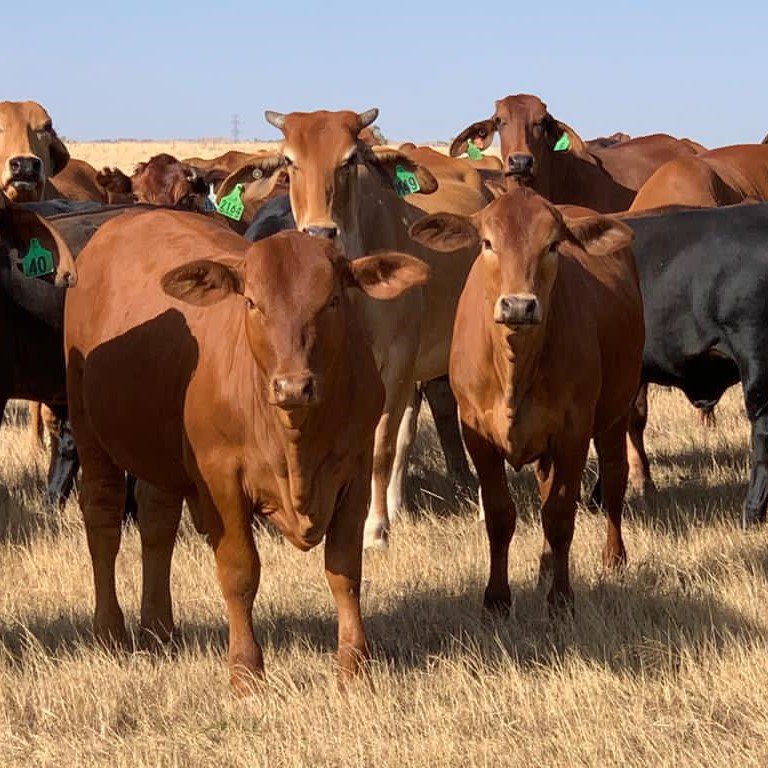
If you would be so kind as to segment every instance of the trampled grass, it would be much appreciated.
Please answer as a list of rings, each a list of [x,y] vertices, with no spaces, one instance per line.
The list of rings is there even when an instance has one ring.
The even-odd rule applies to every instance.
[[[185,519],[174,558],[173,585],[179,640],[171,649],[109,653],[95,645],[90,634],[92,591],[90,565],[78,508],[71,501],[62,514],[45,512],[41,503],[44,457],[28,447],[25,431],[13,420],[0,431],[0,483],[9,489],[0,502],[0,763],[4,766],[459,766],[756,766],[768,765],[767,656],[768,548],[765,531],[742,532],[738,525],[747,474],[748,428],[736,388],[720,404],[716,429],[702,427],[680,394],[654,390],[648,436],[659,494],[645,508],[630,498],[625,531],[630,564],[622,575],[604,575],[599,562],[605,528],[601,517],[580,509],[572,554],[576,618],[551,622],[536,578],[541,538],[531,473],[510,476],[520,515],[509,567],[514,602],[509,619],[488,618],[479,608],[487,569],[486,537],[471,504],[451,497],[428,423],[421,433],[408,496],[422,512],[396,524],[389,552],[365,555],[363,611],[374,655],[371,686],[361,683],[342,695],[334,678],[335,615],[322,572],[322,547],[304,555],[268,532],[258,534],[263,571],[253,619],[265,651],[268,682],[263,693],[239,701],[231,696],[225,664],[226,624],[210,551]],[[140,582],[138,534],[127,529],[118,563],[119,592],[130,627],[136,630]]]

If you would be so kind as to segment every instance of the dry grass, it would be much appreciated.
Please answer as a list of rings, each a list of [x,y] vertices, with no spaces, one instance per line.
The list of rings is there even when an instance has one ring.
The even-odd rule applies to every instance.
[[[127,141],[105,142],[68,142],[67,146],[72,156],[88,162],[98,169],[104,166],[117,166],[130,175],[137,163],[147,160],[154,155],[164,152],[171,154],[180,159],[191,157],[214,158],[230,150],[236,150],[244,152],[254,152],[274,149],[278,142],[230,142],[213,140],[191,141],[174,140],[176,141]],[[448,144],[439,144],[432,147],[445,155],[448,151]],[[486,154],[500,155],[498,145],[488,149]]]
[[[159,153],[169,153],[180,159],[191,157],[214,158],[230,150],[246,152],[255,152],[276,147],[276,142],[227,142],[212,140],[190,141],[175,140],[171,141],[127,141],[105,142],[66,142],[72,157],[86,161],[98,169],[104,166],[117,166],[130,175],[137,163],[142,162]]]
[[[261,535],[263,578],[254,620],[265,650],[269,686],[262,695],[239,701],[230,696],[224,659],[226,628],[210,552],[186,522],[174,558],[173,587],[181,637],[176,647],[163,652],[134,651],[114,656],[94,646],[89,633],[92,599],[90,568],[79,513],[71,502],[62,515],[45,514],[40,503],[42,457],[32,456],[18,427],[0,430],[0,481],[10,488],[0,507],[0,757],[3,766],[502,766],[759,766],[768,764],[768,721],[763,695],[768,686],[768,625],[762,609],[768,599],[768,552],[763,531],[744,533],[737,527],[746,478],[748,433],[737,389],[727,395],[715,430],[701,427],[679,394],[654,391],[648,437],[660,493],[646,511],[629,504],[626,538],[631,563],[623,576],[604,576],[599,565],[604,529],[601,518],[580,511],[571,562],[577,603],[574,621],[550,622],[536,580],[540,534],[530,474],[512,478],[521,517],[510,567],[514,603],[509,620],[489,619],[479,609],[487,562],[485,534],[474,520],[471,505],[422,494],[421,484],[446,496],[446,484],[431,449],[431,431],[421,437],[411,499],[431,510],[396,527],[390,553],[365,556],[364,612],[374,653],[373,692],[363,684],[343,696],[335,687],[333,671],[335,616],[322,573],[322,547],[305,555],[269,535]],[[140,573],[137,533],[128,530],[119,560],[119,588],[131,627],[136,627]]]

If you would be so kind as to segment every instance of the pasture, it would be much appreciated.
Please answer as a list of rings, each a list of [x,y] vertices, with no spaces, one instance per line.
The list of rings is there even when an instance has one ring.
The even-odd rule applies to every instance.
[[[410,503],[422,511],[396,526],[388,553],[365,553],[362,609],[372,646],[371,685],[360,683],[341,694],[334,676],[335,624],[333,604],[322,574],[322,546],[304,555],[265,530],[257,534],[264,571],[253,618],[265,652],[267,683],[262,693],[239,701],[232,696],[225,667],[226,621],[210,550],[185,517],[171,575],[179,637],[171,648],[137,647],[114,654],[95,646],[90,633],[93,598],[90,564],[79,509],[71,499],[62,514],[47,513],[42,504],[44,456],[30,448],[17,410],[0,432],[0,486],[9,488],[0,505],[0,763],[10,766],[414,766],[758,766],[768,764],[768,718],[764,704],[768,623],[762,610],[768,599],[768,558],[763,529],[744,532],[738,528],[747,474],[749,432],[738,388],[733,388],[717,409],[717,427],[703,427],[680,393],[652,389],[647,439],[659,492],[646,508],[628,499],[625,537],[630,564],[621,576],[605,576],[600,565],[604,520],[580,507],[572,552],[575,619],[550,622],[537,574],[541,538],[535,489],[529,470],[509,477],[520,514],[509,566],[514,605],[508,620],[485,617],[480,607],[487,571],[487,540],[472,503],[451,498],[425,413],[408,486]],[[140,568],[138,533],[127,529],[118,561],[118,590],[131,630],[137,627]]]

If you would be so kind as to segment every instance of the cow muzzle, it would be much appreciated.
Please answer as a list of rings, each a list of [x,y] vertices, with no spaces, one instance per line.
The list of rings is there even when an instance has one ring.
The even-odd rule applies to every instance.
[[[19,155],[8,159],[3,177],[5,190],[10,199],[19,202],[35,201],[42,198],[44,179],[44,171],[42,161],[34,155]]]
[[[307,371],[295,374],[282,374],[274,376],[271,381],[270,403],[284,410],[289,410],[308,407],[318,402],[318,387],[314,376],[310,372]]]
[[[518,180],[523,181],[532,179],[534,174],[534,159],[532,155],[528,154],[515,154],[508,156],[507,169],[504,176],[512,177]]]
[[[529,294],[513,294],[499,297],[494,308],[494,319],[496,323],[512,326],[533,326],[541,323],[541,306],[536,296]]]

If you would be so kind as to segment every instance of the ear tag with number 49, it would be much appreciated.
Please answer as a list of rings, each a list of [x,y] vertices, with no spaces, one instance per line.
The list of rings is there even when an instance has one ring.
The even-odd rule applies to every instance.
[[[54,272],[53,254],[41,244],[38,238],[31,238],[28,251],[21,262],[23,274],[27,277],[32,278],[44,276]]]
[[[419,192],[420,186],[415,174],[406,170],[399,164],[395,169],[395,178],[393,184],[394,189],[398,197],[402,198],[413,193]]]
[[[567,133],[568,132],[564,132],[555,144],[553,148],[554,151],[565,151],[569,149],[570,145],[569,137]]]
[[[225,195],[218,204],[217,209],[221,214],[236,221],[240,221],[244,210],[244,206],[241,197],[243,185],[238,183],[229,194]]]

